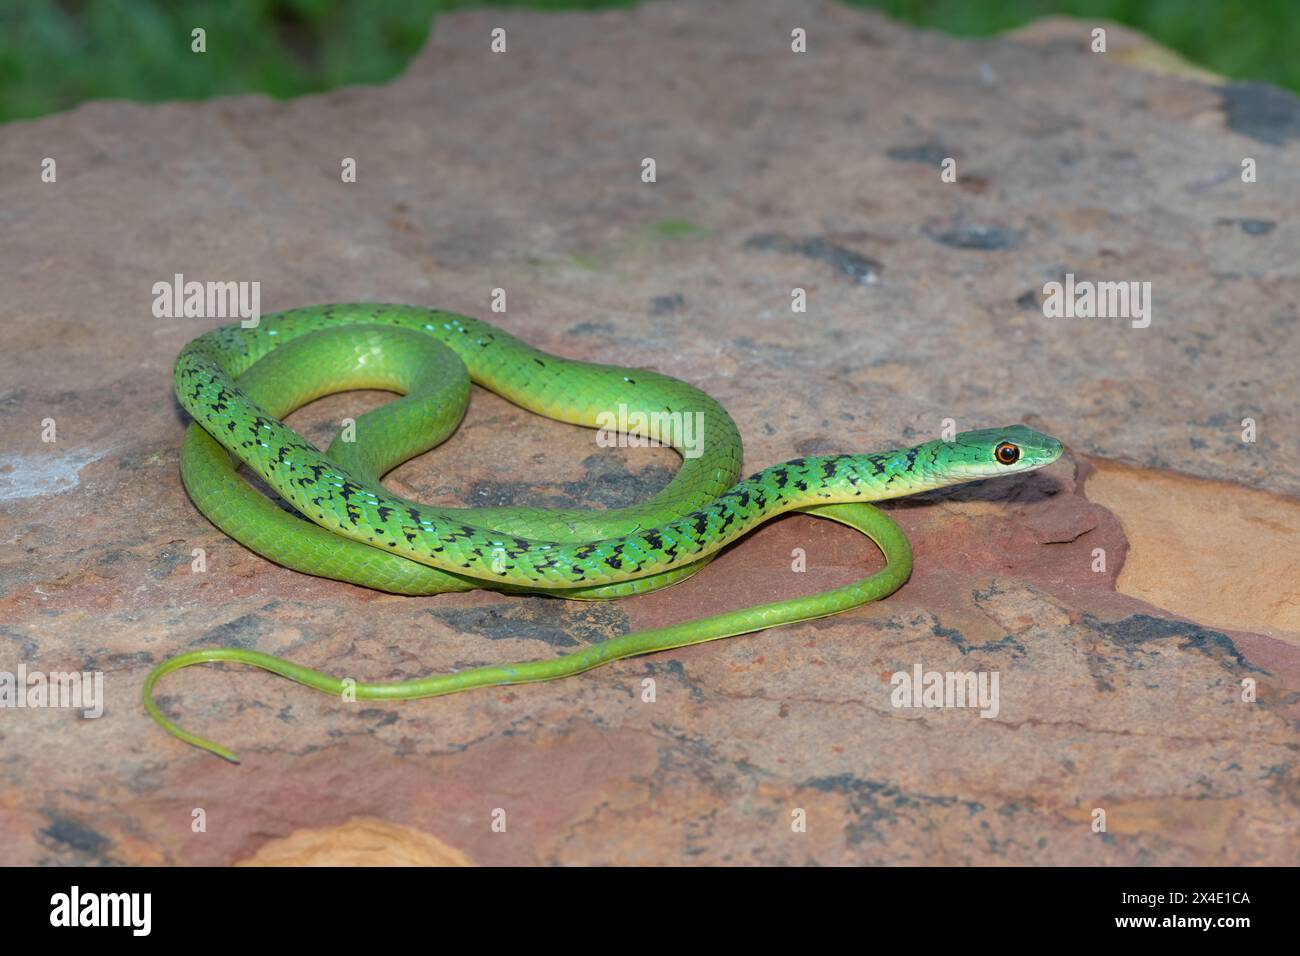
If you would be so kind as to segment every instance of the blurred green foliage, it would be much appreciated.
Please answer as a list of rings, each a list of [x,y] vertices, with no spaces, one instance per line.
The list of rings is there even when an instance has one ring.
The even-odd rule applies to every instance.
[[[490,5],[561,10],[632,5],[633,0],[231,0],[0,0],[0,122],[42,115],[97,98],[191,99],[250,92],[286,97],[352,84],[385,82],[397,75],[424,43],[435,15],[460,7]],[[1262,79],[1300,91],[1300,0],[861,0],[846,0],[854,5],[875,7],[908,22],[961,35],[987,35],[1054,12],[1129,23],[1200,65],[1232,77]],[[190,51],[190,31],[196,26],[207,30],[207,52],[199,56]]]
[[[1038,18],[1054,14],[1114,21],[1133,27],[1196,64],[1230,78],[1262,80],[1300,93],[1300,2],[1296,0],[847,0],[851,5],[878,9],[901,21],[962,36],[983,36],[1013,28]]]

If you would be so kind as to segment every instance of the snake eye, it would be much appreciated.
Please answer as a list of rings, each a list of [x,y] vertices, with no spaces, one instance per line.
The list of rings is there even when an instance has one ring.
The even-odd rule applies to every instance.
[[[1004,442],[997,445],[994,452],[995,457],[998,462],[1004,465],[1012,465],[1020,458],[1020,450],[1018,446],[1010,442]]]

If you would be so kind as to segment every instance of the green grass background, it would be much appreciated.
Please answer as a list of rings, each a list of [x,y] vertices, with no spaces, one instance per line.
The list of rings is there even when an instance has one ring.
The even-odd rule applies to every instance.
[[[96,98],[191,99],[250,92],[287,97],[349,84],[385,82],[398,74],[422,45],[438,13],[467,6],[525,6],[542,9],[574,9],[630,6],[634,0],[263,0],[0,0],[0,122],[43,115]],[[848,0],[852,5],[877,8],[903,21],[964,36],[988,35],[1054,12],[1113,20],[1132,26],[1196,63],[1229,77],[1264,80],[1300,92],[1300,0]],[[190,53],[190,30],[197,25],[207,29],[207,54]]]

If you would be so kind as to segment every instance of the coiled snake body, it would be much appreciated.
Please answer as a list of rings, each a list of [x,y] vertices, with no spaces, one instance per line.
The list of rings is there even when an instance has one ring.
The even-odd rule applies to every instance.
[[[200,662],[227,661],[256,666],[323,691],[362,699],[430,697],[482,686],[540,681],[576,674],[610,661],[834,614],[889,595],[904,583],[911,571],[911,547],[893,519],[868,504],[958,483],[1038,468],[1060,457],[1061,443],[1021,425],[960,433],[954,438],[883,453],[810,457],[777,464],[740,481],[741,445],[737,428],[722,407],[697,388],[658,373],[567,360],[534,349],[485,321],[407,305],[351,304],[299,309],[264,317],[255,328],[221,327],[194,340],[180,352],[173,371],[177,398],[194,419],[183,441],[182,477],[193,502],[215,525],[254,551],[288,568],[396,593],[417,595],[485,588],[579,599],[605,599],[662,588],[699,571],[721,548],[777,514],[805,510],[868,534],[887,558],[884,570],[834,590],[614,638],[556,658],[388,683],[349,682],[255,651],[229,647],[191,651],[163,661],[146,678],[143,701],[151,716],[172,735],[233,761],[229,750],[179,728],[162,714],[153,699],[154,684],[168,672]],[[672,481],[649,501],[624,509],[591,511],[506,507],[459,509],[427,506],[392,495],[379,482],[385,471],[441,442],[455,430],[466,408],[471,380],[532,412],[573,424],[597,428],[622,406],[636,433],[683,451],[688,448],[685,421],[704,421],[704,441],[698,457],[686,457]],[[357,418],[355,441],[335,440],[323,454],[279,419],[323,394],[362,388],[385,389],[405,396]],[[303,517],[290,514],[249,486],[236,472],[240,462],[257,474]]]

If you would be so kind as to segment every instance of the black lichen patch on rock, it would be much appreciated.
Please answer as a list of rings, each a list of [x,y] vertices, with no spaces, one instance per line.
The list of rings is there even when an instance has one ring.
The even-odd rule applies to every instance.
[[[46,810],[46,815],[51,823],[40,831],[40,843],[57,852],[72,852],[85,859],[101,861],[112,842],[102,834],[78,820],[58,812]]]
[[[969,250],[1000,251],[1012,249],[1018,246],[1025,235],[1021,232],[994,225],[967,225],[955,224],[950,227],[927,226],[924,231],[927,236],[936,242],[955,248]]]
[[[940,144],[929,143],[910,146],[902,146],[890,148],[886,154],[892,160],[903,162],[910,162],[938,166],[944,159],[954,156],[953,151]]]
[[[745,244],[745,248],[777,252],[796,255],[830,264],[840,274],[861,285],[869,285],[878,282],[882,267],[879,262],[820,236],[797,238],[777,233],[754,235]]]
[[[652,297],[649,301],[650,310],[652,314],[659,315],[681,311],[684,306],[684,298],[680,292],[671,294]]]
[[[522,601],[513,598],[506,602],[466,608],[430,609],[430,614],[458,632],[472,634],[492,640],[511,639],[538,640],[557,648],[571,648],[599,642],[619,635],[629,630],[627,614],[617,605],[605,603],[574,604],[548,598]]]
[[[1219,88],[1227,125],[1236,132],[1261,142],[1273,145],[1282,145],[1291,140],[1300,138],[1300,98],[1277,87],[1257,82],[1231,83]]]

